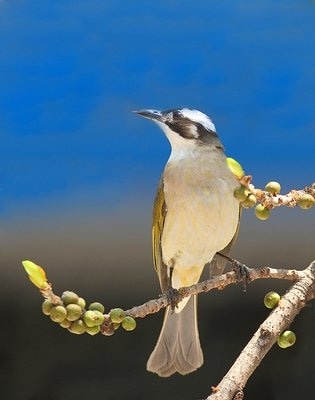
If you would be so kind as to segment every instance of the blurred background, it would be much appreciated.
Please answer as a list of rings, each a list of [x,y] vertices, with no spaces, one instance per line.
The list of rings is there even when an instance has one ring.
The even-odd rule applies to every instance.
[[[301,188],[315,181],[314,128],[315,3],[309,0],[286,0],[176,1],[162,0],[158,2],[103,0],[76,1],[0,0],[0,282],[0,383],[2,400],[82,400],[95,398],[114,399],[201,399],[209,395],[211,385],[217,384],[268,313],[263,304],[263,295],[270,290],[286,291],[288,284],[274,281],[252,283],[244,295],[240,285],[199,297],[200,334],[205,356],[205,366],[189,376],[162,379],[145,371],[146,361],[156,341],[162,322],[162,313],[139,321],[135,332],[117,331],[113,337],[71,335],[41,314],[41,296],[28,280],[20,261],[28,258],[44,267],[58,294],[67,289],[76,291],[88,301],[101,300],[107,308],[137,305],[158,295],[159,288],[151,259],[151,209],[158,181],[170,151],[167,140],[155,125],[132,114],[132,110],[147,108],[165,109],[184,106],[199,109],[212,117],[228,155],[239,160],[258,188],[270,180],[280,181],[284,191]],[[282,209],[273,211],[271,220],[263,222],[256,219],[252,210],[244,211],[239,238],[231,255],[252,267],[263,266],[305,268],[314,258],[314,210]],[[286,351],[275,346],[249,381],[245,393],[247,398],[275,400],[306,398],[312,384],[311,378],[314,354],[315,312],[311,305],[305,309],[292,326],[297,335],[297,344]]]

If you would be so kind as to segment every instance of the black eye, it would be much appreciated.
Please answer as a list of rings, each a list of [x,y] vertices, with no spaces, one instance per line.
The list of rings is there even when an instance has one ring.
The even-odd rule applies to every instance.
[[[182,118],[182,113],[180,111],[176,110],[177,111],[173,111],[173,119],[178,119]]]

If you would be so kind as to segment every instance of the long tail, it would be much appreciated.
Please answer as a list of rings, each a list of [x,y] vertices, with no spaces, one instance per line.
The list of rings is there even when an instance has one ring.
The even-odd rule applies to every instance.
[[[147,370],[156,373],[162,377],[167,377],[177,372],[184,375],[194,371],[203,364],[203,354],[200,344],[197,321],[197,310],[196,306],[197,302],[196,296],[192,296],[183,310],[179,313],[171,313],[169,307],[167,307],[161,332],[156,345],[147,363]]]

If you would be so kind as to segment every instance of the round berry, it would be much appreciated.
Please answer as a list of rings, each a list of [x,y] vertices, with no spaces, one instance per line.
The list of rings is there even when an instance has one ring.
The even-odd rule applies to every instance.
[[[50,317],[52,321],[56,322],[60,322],[64,320],[67,316],[67,313],[66,308],[60,305],[52,307],[52,308],[50,312]]]
[[[121,323],[125,316],[125,312],[120,308],[116,308],[111,310],[109,316],[110,314],[110,319],[112,323]]]
[[[84,333],[86,329],[84,322],[81,320],[77,320],[73,322],[72,322],[71,326],[67,329],[72,333],[77,334],[79,335]]]
[[[136,323],[135,319],[129,316],[124,317],[124,318],[121,323],[122,326],[125,330],[130,331],[134,330],[136,327]]]
[[[65,306],[67,306],[69,304],[77,304],[79,297],[77,294],[71,291],[66,291],[62,294],[61,299],[62,301]]]
[[[83,309],[86,307],[86,302],[84,298],[80,297],[79,296],[77,304]]]
[[[273,181],[266,183],[265,190],[269,193],[275,195],[279,194],[281,190],[281,185],[277,182]]]
[[[69,304],[66,306],[67,314],[67,319],[70,321],[75,321],[79,319],[82,314],[82,308],[77,304]]]
[[[46,298],[42,304],[42,312],[46,315],[50,315],[51,310],[54,306],[54,304],[50,301],[52,300],[47,299]]]
[[[69,328],[71,326],[72,322],[72,321],[67,320],[69,319],[65,319],[59,323],[60,326],[64,328]]]
[[[296,336],[294,332],[292,331],[286,330],[279,336],[277,340],[277,344],[282,348],[287,348],[293,346],[296,341]]]
[[[267,220],[270,216],[270,210],[263,205],[262,204],[258,204],[255,208],[255,214],[258,219],[263,220]]]
[[[234,197],[241,202],[245,200],[246,200],[247,197],[249,193],[248,189],[245,186],[241,185],[234,189]]]
[[[93,336],[100,332],[100,327],[99,325],[97,326],[91,326],[93,327],[86,326],[86,333],[90,334],[89,335]]]
[[[242,202],[241,203],[242,207],[247,208],[251,208],[255,205],[257,201],[256,197],[252,194],[251,194]]]
[[[314,206],[315,202],[315,199],[309,194],[303,194],[298,202],[299,207],[302,209],[309,209]]]
[[[102,313],[102,315],[105,311],[105,307],[99,302],[94,302],[89,305],[89,310],[96,310]]]
[[[271,291],[267,293],[264,298],[264,304],[267,308],[271,309],[275,308],[278,304],[280,300],[280,296],[277,292],[273,291]]]

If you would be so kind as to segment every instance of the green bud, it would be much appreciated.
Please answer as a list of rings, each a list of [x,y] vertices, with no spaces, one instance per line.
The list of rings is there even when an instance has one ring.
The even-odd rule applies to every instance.
[[[234,197],[241,202],[242,202],[246,199],[249,194],[249,192],[247,188],[245,186],[241,185],[234,189]]]
[[[303,194],[298,202],[298,206],[299,205],[301,209],[309,209],[314,206],[315,202],[314,197],[309,194]]]
[[[271,309],[275,308],[278,304],[280,300],[280,296],[277,292],[273,291],[271,291],[267,293],[264,298],[264,304],[267,308]]]
[[[102,313],[102,315],[105,311],[105,307],[101,303],[97,302],[94,302],[89,305],[89,310],[96,310]]]
[[[121,323],[125,316],[125,312],[120,308],[116,308],[111,310],[109,316],[110,314],[110,319],[112,323]]]
[[[127,331],[131,331],[135,329],[136,327],[136,323],[135,319],[129,316],[125,316],[121,323],[121,324],[123,328]]]
[[[269,218],[270,216],[270,210],[263,205],[262,204],[258,204],[255,208],[255,214],[257,218],[261,220],[265,220]]]
[[[64,328],[69,328],[71,326],[72,322],[72,321],[67,320],[69,319],[65,319],[59,323],[60,326]]]
[[[229,157],[228,156],[226,160],[229,170],[239,179],[241,179],[245,174],[243,169],[241,165],[234,159]]]
[[[46,315],[50,315],[51,310],[54,306],[54,304],[50,301],[52,300],[47,299],[46,298],[42,304],[42,312]]]
[[[293,346],[296,341],[296,336],[294,332],[287,330],[286,330],[279,336],[277,340],[277,344],[282,348],[287,348]]]
[[[70,321],[75,321],[79,319],[82,314],[82,308],[77,304],[69,304],[66,306],[67,314],[67,319]]]
[[[77,294],[71,291],[66,291],[62,294],[61,299],[62,301],[65,306],[67,306],[69,304],[77,304],[79,297]]]
[[[273,181],[266,183],[265,189],[267,192],[272,194],[275,195],[279,194],[281,190],[281,185],[277,182]]]
[[[60,322],[64,320],[67,316],[67,313],[66,308],[60,305],[52,307],[52,308],[50,312],[50,317],[52,321],[56,322]]]
[[[86,326],[86,333],[90,334],[89,335],[93,336],[100,332],[100,327],[99,325],[97,326],[91,326],[93,327]]]
[[[252,194],[251,194],[242,202],[241,203],[242,207],[247,208],[251,208],[255,205],[257,201],[256,197]]]
[[[77,320],[73,322],[72,323],[69,329],[68,330],[72,333],[77,334],[79,335],[84,333],[86,329],[86,327],[83,321],[81,320]]]
[[[80,297],[79,296],[77,304],[83,309],[85,309],[86,305],[86,302],[84,298]]]

